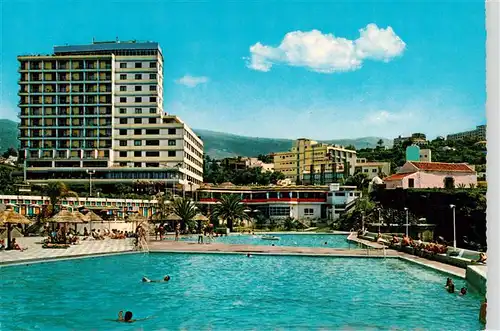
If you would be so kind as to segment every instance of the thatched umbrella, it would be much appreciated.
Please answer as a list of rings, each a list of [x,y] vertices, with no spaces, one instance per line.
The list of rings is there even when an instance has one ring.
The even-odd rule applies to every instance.
[[[182,221],[182,218],[177,215],[178,214],[172,213],[166,216],[168,217],[164,218],[168,221]]]
[[[0,213],[0,223],[1,225],[5,224],[7,228],[7,248],[12,248],[10,247],[11,237],[11,224],[29,224],[32,222],[24,216],[14,211],[11,207],[7,207],[7,209],[1,212]]]
[[[81,223],[84,221],[81,219],[73,213],[67,210],[68,209],[63,209],[51,218],[47,220],[48,222],[55,223]]]
[[[88,213],[84,215],[86,222],[89,222],[90,231],[92,231],[92,222],[103,222],[103,221],[102,217],[101,217],[92,211],[89,211]]]
[[[194,216],[192,220],[193,220],[197,222],[197,225],[198,231],[201,231],[201,223],[209,221],[208,217],[200,213],[198,213],[198,214]]]

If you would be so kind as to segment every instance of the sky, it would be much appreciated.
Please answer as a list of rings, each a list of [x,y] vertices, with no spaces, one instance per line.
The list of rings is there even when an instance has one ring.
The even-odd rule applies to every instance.
[[[0,118],[17,120],[18,64],[16,56],[23,54],[51,54],[54,45],[87,44],[94,40],[146,40],[160,42],[164,57],[164,111],[182,118],[190,127],[257,137],[331,139],[373,136],[390,138],[422,131],[430,137],[472,129],[477,125],[486,123],[485,106],[485,17],[484,2],[478,0],[462,1],[443,0],[438,2],[401,0],[353,1],[190,1],[49,1],[39,0],[21,1],[11,0],[0,2],[1,36]]]

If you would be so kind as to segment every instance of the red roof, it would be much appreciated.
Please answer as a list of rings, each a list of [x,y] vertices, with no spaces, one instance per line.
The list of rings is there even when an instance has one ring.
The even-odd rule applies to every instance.
[[[453,163],[431,162],[422,162],[410,161],[410,163],[420,170],[423,171],[449,172],[466,172],[473,173],[476,172],[465,163]]]
[[[383,179],[383,181],[391,181],[402,180],[403,178],[412,174],[414,174],[414,172],[410,173],[408,173],[394,174]]]

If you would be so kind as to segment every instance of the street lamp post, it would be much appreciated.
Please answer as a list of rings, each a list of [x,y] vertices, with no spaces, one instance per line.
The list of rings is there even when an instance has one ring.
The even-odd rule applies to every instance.
[[[456,245],[456,223],[455,210],[456,206],[452,204],[450,204],[450,208],[452,209],[453,221],[453,246],[456,251],[457,246]]]
[[[409,216],[408,214],[409,212],[407,207],[404,208],[404,209],[406,213],[406,235],[408,238],[409,230],[408,231],[409,224]]]
[[[95,173],[95,170],[88,170],[87,168],[86,172],[89,176],[89,196],[92,196],[92,175],[96,174]]]

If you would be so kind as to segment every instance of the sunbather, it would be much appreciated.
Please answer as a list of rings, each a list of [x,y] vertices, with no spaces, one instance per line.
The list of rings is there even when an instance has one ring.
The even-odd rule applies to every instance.
[[[476,260],[477,263],[481,263],[486,264],[487,257],[486,254],[487,253],[481,252],[479,257],[478,260]]]
[[[170,280],[170,276],[166,275],[168,276],[166,276],[161,280],[151,280],[144,276],[142,279],[142,282],[149,282],[147,283],[154,282],[168,282]]]
[[[6,240],[2,239],[0,241],[0,250],[4,250],[6,248],[5,245],[5,241]]]
[[[21,248],[21,246],[17,243],[15,238],[14,237],[11,241],[11,243],[10,248],[16,250],[23,251],[27,249],[28,248]]]

